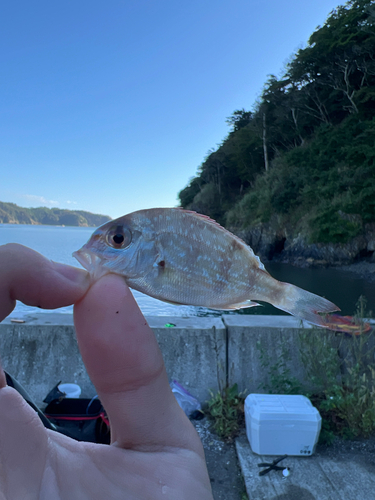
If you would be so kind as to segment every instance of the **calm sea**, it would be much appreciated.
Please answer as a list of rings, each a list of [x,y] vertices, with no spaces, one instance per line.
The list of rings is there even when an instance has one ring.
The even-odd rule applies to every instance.
[[[352,315],[355,311],[355,306],[360,295],[364,295],[368,302],[368,308],[375,312],[375,285],[355,276],[351,273],[332,268],[324,269],[301,269],[288,265],[270,262],[266,264],[267,270],[276,278],[282,281],[287,281],[319,295],[324,296],[339,306],[345,315]],[[20,243],[37,251],[52,260],[71,265],[80,266],[72,256],[73,251],[79,249],[88,239],[94,228],[0,224],[0,245],[11,242]],[[216,316],[222,313],[198,307],[184,306],[176,306],[162,302],[135,291],[132,291],[143,313],[150,316],[160,315],[183,316]],[[283,314],[283,312],[267,304],[263,306],[243,310],[230,314]],[[36,312],[41,313],[40,309],[30,307],[18,302],[16,308],[12,313],[12,317],[19,317]],[[67,307],[56,310],[62,313],[72,313],[73,307]]]

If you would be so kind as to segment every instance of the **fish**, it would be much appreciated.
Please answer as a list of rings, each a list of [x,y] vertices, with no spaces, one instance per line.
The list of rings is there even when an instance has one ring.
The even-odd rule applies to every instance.
[[[277,308],[318,326],[327,327],[323,314],[340,310],[336,305],[326,299],[291,284],[276,280],[267,271],[250,246],[208,216],[179,208],[153,208],[136,211],[106,223],[96,229],[86,244],[73,255],[95,280],[108,273],[123,275],[128,286],[154,298],[177,305],[189,305],[221,310],[235,310],[259,305],[256,301],[268,302]]]

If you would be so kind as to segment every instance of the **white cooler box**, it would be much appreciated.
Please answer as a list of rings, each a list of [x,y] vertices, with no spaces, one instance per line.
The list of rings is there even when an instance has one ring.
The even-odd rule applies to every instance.
[[[313,407],[309,399],[301,395],[285,395],[249,394],[245,401],[245,416],[247,436],[253,452],[262,455],[289,455],[310,456],[315,450],[321,427],[321,418],[317,409]]]

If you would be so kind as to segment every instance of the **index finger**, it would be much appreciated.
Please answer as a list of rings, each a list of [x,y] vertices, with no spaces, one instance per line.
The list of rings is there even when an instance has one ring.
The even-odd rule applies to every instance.
[[[0,246],[0,322],[13,311],[17,299],[28,305],[48,309],[52,309],[69,305],[79,300],[86,292],[89,286],[89,276],[86,271],[70,266],[63,265],[49,260],[40,254],[22,245],[12,243]]]

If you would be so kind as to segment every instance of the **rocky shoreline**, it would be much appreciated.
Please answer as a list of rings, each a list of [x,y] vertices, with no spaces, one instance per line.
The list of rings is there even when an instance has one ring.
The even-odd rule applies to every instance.
[[[299,258],[293,259],[280,258],[276,257],[272,261],[290,265],[301,268],[332,268],[351,273],[371,283],[375,281],[375,261],[366,260],[362,260],[351,263],[342,264],[338,263],[333,264],[324,260],[319,260]],[[269,259],[264,259],[263,262],[269,262]]]
[[[335,267],[355,274],[371,282],[375,281],[375,223],[367,224],[364,234],[356,237],[346,243],[310,243],[306,237],[300,234],[295,234],[291,228],[285,228],[281,229],[273,224],[260,224],[247,230],[233,231],[250,246],[263,262],[272,261],[288,264],[303,268],[312,267]]]
[[[375,283],[375,263],[367,260],[358,261],[350,264],[331,264],[326,261],[322,261],[316,260],[299,258],[293,260],[275,258],[271,261],[290,265],[301,268],[331,268],[350,273],[371,283]],[[262,263],[271,262],[267,259],[262,259]]]

